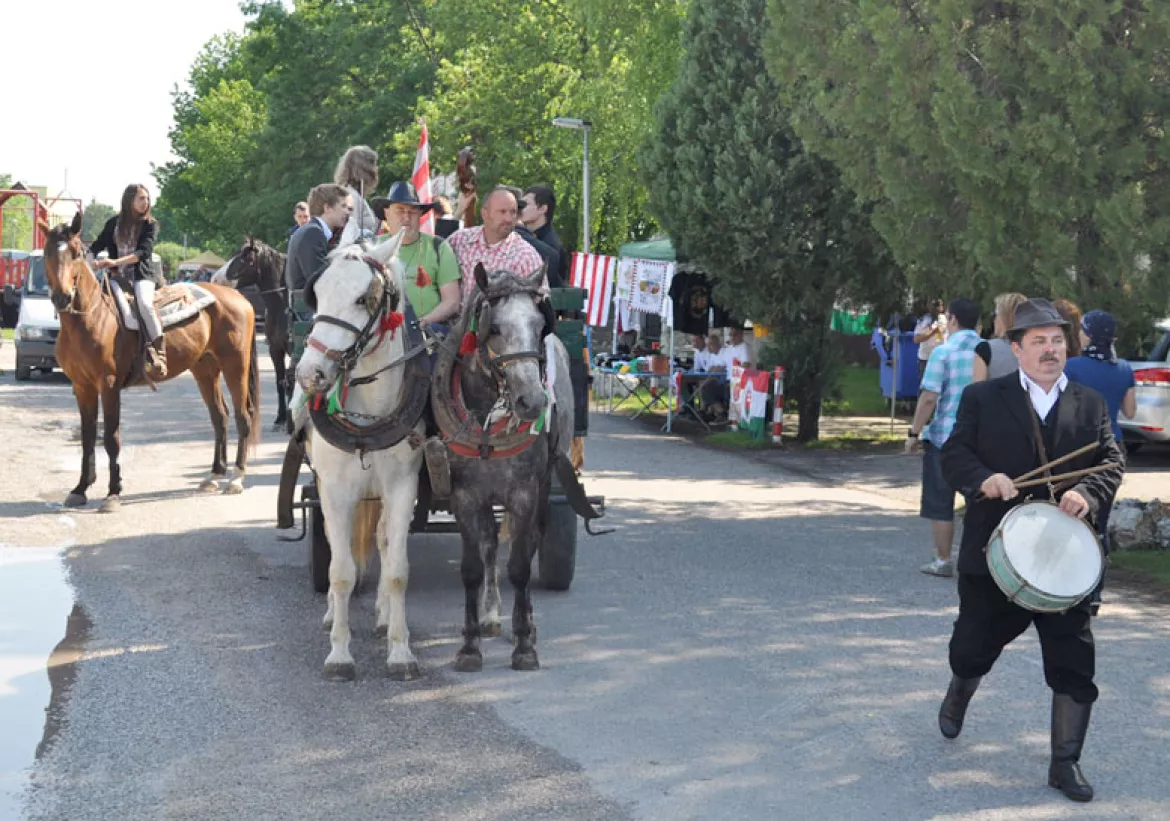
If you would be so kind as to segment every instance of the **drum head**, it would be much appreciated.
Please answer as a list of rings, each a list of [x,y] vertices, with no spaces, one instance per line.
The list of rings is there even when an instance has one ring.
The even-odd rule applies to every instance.
[[[1094,533],[1085,522],[1065,513],[1052,504],[1032,502],[1023,504],[1009,512],[1002,525],[1005,554],[1016,570],[1033,588],[1053,596],[1070,597],[1087,595],[1099,580],[1103,564],[1102,554]]]

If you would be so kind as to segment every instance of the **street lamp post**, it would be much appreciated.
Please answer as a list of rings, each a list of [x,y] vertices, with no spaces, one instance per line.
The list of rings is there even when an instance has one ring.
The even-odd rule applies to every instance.
[[[582,131],[583,135],[583,234],[582,249],[587,255],[590,251],[590,179],[589,156],[589,138],[591,123],[585,120],[563,117],[558,117],[551,120],[554,126]]]

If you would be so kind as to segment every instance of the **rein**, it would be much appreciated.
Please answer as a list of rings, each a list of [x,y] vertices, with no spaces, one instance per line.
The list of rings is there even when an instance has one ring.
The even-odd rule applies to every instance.
[[[506,384],[506,369],[519,362],[537,360],[543,380],[545,373],[545,357],[542,350],[522,351],[496,355],[489,346],[492,307],[494,302],[517,293],[536,294],[537,289],[514,277],[507,277],[485,291],[481,289],[466,311],[460,324],[463,339],[457,351],[451,344],[443,344],[437,373],[432,385],[432,407],[446,446],[455,455],[486,460],[511,458],[527,450],[536,442],[545,427],[539,421],[517,423]],[[462,369],[465,362],[477,363],[491,379],[508,412],[493,424],[479,421],[467,407],[462,394]],[[469,330],[473,316],[478,324],[475,333]]]
[[[332,349],[310,336],[307,345],[320,352],[328,359],[339,364],[340,374],[335,388],[329,395],[328,407],[322,408],[323,394],[317,394],[310,402],[310,414],[315,428],[330,445],[350,453],[384,449],[398,444],[412,432],[426,406],[431,373],[430,358],[418,356],[428,350],[409,300],[404,313],[396,312],[390,303],[388,281],[384,266],[371,257],[363,256],[376,276],[366,297],[372,301],[374,284],[381,282],[382,290],[375,307],[370,307],[370,318],[362,328],[340,319],[322,314],[315,316],[314,323],[332,324],[354,334],[354,344],[343,350]],[[349,388],[372,384],[381,374],[400,366],[404,368],[402,398],[398,406],[386,415],[377,416],[344,410]],[[393,340],[399,328],[404,328],[407,352],[370,374],[350,379],[349,374],[358,361],[379,349],[388,334]],[[370,423],[366,425],[353,424],[358,418]]]

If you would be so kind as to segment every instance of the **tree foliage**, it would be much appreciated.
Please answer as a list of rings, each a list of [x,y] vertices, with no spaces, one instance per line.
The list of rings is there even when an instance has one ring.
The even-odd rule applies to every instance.
[[[162,210],[172,218],[164,227],[198,236],[205,243],[227,251],[248,230],[273,242],[283,241],[293,205],[312,185],[331,180],[334,164],[348,145],[365,143],[379,150],[383,189],[390,180],[410,175],[418,136],[417,117],[425,115],[430,132],[432,173],[451,173],[460,147],[474,146],[483,187],[501,181],[519,184],[550,182],[559,191],[557,229],[573,245],[580,217],[581,137],[550,126],[551,117],[565,115],[592,120],[593,205],[595,238],[607,249],[647,232],[646,193],[636,169],[636,149],[651,131],[651,104],[674,73],[681,0],[650,0],[633,8],[613,0],[539,0],[486,6],[466,0],[373,0],[362,2],[302,1],[291,10],[278,1],[246,5],[249,22],[245,35],[212,39],[192,67],[189,86],[175,93],[171,143],[178,160],[158,171]]]
[[[94,240],[109,219],[118,213],[114,207],[104,203],[98,202],[92,198],[90,203],[84,207],[83,213],[82,236],[88,241]]]
[[[1170,180],[1165,132],[1170,100],[1165,44],[1170,36],[1170,6],[1147,2],[1098,2],[1062,0],[873,3],[860,0],[769,0],[772,34],[767,48],[770,64],[792,102],[795,129],[811,148],[834,162],[860,197],[875,202],[874,223],[922,292],[977,297],[987,305],[994,293],[1011,290],[1034,296],[1071,297],[1085,309],[1107,308],[1129,319],[1131,332],[1166,311],[1170,297]]]
[[[32,250],[33,241],[32,198],[20,196],[9,199],[4,205],[2,212],[3,244],[6,249]],[[10,188],[15,182],[10,174],[0,173],[0,189]]]
[[[714,277],[716,299],[736,314],[770,327],[780,361],[789,369],[785,388],[801,404],[799,438],[816,439],[822,399],[834,380],[834,354],[828,334],[833,306],[854,301],[886,303],[899,296],[901,279],[887,250],[870,225],[868,217],[829,161],[810,155],[793,132],[779,89],[765,69],[762,47],[765,0],[696,0],[691,9],[684,44],[686,49],[678,77],[658,106],[658,135],[645,155],[653,209],[670,233],[681,256],[697,262]]]

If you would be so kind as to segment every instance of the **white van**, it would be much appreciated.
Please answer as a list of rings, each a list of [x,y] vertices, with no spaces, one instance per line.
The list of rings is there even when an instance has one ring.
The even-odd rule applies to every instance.
[[[18,381],[28,380],[34,368],[48,375],[58,365],[55,358],[55,344],[60,328],[59,318],[51,301],[49,287],[45,272],[43,251],[38,250],[31,253],[29,270],[22,288],[19,315],[13,337],[16,348],[16,361],[15,376]],[[161,270],[161,259],[154,253],[153,260],[157,270]],[[97,272],[100,277],[104,272]]]
[[[47,375],[57,366],[54,347],[60,326],[56,311],[51,302],[49,288],[45,272],[43,250],[32,251],[28,272],[21,290],[20,310],[13,337],[16,348],[16,363],[15,376],[18,381],[28,380],[34,367]]]

